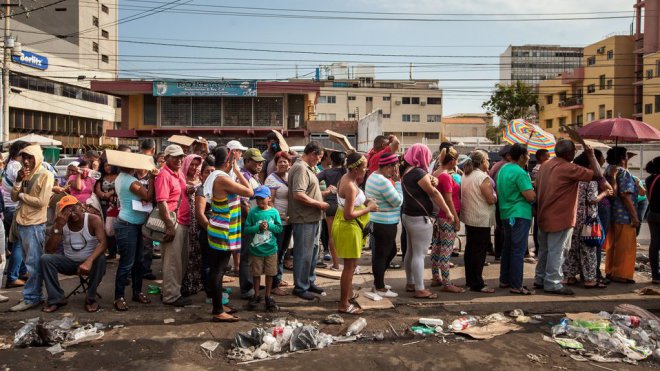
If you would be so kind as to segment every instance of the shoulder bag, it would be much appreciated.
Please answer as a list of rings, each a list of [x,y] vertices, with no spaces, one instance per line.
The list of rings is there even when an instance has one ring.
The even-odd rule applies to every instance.
[[[584,223],[580,232],[580,239],[586,246],[593,247],[598,247],[602,244],[604,237],[603,230],[600,219],[597,212],[595,216],[591,215],[585,215],[585,219]],[[589,203],[589,191],[587,186],[584,200],[586,209],[584,213],[588,213]]]
[[[437,210],[432,210],[436,213],[432,214],[428,212],[428,211],[420,201],[410,193],[404,183],[403,178],[406,175],[414,168],[412,167],[402,176],[401,181],[401,185],[403,189],[408,195],[411,199],[414,199],[417,203],[424,211],[427,215],[428,218],[434,223],[436,218],[432,215],[436,215],[439,213],[434,211],[436,211]],[[432,201],[432,202],[434,208],[438,206]]]
[[[144,237],[153,241],[160,242],[160,243],[165,242],[165,235],[166,225],[160,214],[158,207],[155,207],[150,214],[142,228],[142,233]],[[174,221],[174,229],[177,225],[177,212],[179,208],[186,189],[185,188],[181,190],[181,194],[177,204],[175,211],[168,211],[170,220]]]

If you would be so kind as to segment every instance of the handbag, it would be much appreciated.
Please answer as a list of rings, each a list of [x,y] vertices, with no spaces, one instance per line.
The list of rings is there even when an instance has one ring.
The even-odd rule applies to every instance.
[[[363,238],[367,238],[371,235],[373,234],[373,222],[369,221],[366,225],[364,225],[360,222],[358,218],[354,218],[355,222],[357,223],[360,228],[362,232]]]
[[[439,210],[435,210],[436,207],[440,208],[433,202],[432,203],[434,206],[434,211],[433,209],[434,214],[430,214],[423,204],[408,191],[403,181],[403,176],[401,180],[401,185],[403,189],[410,197],[410,198],[414,199],[427,215],[429,219],[434,223],[436,218],[431,215],[438,215]],[[404,174],[404,177],[408,174],[409,170]]]
[[[165,242],[166,230],[166,225],[160,214],[159,209],[156,207],[150,214],[142,228],[142,235],[147,239],[161,243]],[[186,189],[182,189],[175,211],[168,211],[170,220],[174,221],[174,229],[177,225],[177,210],[179,209],[185,190]]]
[[[591,247],[598,247],[602,244],[604,235],[602,225],[597,212],[595,216],[587,216],[580,232],[580,239],[586,246]],[[588,208],[588,190],[585,196],[585,202]]]

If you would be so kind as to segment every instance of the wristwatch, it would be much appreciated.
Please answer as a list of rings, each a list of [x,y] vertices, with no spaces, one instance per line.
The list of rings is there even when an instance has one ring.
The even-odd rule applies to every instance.
[[[52,231],[53,233],[54,234],[62,234],[63,231],[62,230],[57,228],[56,226],[55,229],[54,227]]]

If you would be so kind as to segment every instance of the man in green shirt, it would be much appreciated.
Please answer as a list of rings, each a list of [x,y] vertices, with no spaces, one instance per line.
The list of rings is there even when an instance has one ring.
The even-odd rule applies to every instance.
[[[504,231],[504,241],[501,258],[500,281],[500,287],[509,288],[511,293],[529,295],[535,293],[523,285],[523,277],[524,255],[527,250],[528,236],[532,219],[532,210],[531,203],[536,197],[531,180],[525,169],[529,160],[529,155],[526,145],[514,144],[509,152],[512,161],[502,167],[497,176],[498,205]]]

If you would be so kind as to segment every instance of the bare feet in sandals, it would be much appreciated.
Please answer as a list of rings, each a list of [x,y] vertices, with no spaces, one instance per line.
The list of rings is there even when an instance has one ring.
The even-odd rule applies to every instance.
[[[89,313],[94,313],[98,311],[99,310],[99,306],[98,302],[94,300],[92,301],[86,300],[85,303],[85,310]]]
[[[225,312],[217,315],[214,315],[211,320],[213,322],[236,322],[240,321],[240,318],[231,314]]]
[[[358,315],[363,313],[363,310],[356,305],[352,304],[351,304],[346,308],[339,308],[338,311],[339,313],[355,315]]]
[[[47,305],[42,308],[42,312],[48,313],[52,313],[56,311],[60,308],[67,305],[67,302],[65,301],[61,301],[56,303]]]
[[[465,292],[465,289],[462,288],[454,285],[452,284],[448,284],[450,285],[444,285],[440,290],[444,292],[455,293],[461,293]]]
[[[437,294],[432,292],[428,290],[418,290],[420,291],[415,291],[415,293],[414,297],[420,299],[436,299],[438,298]]]

